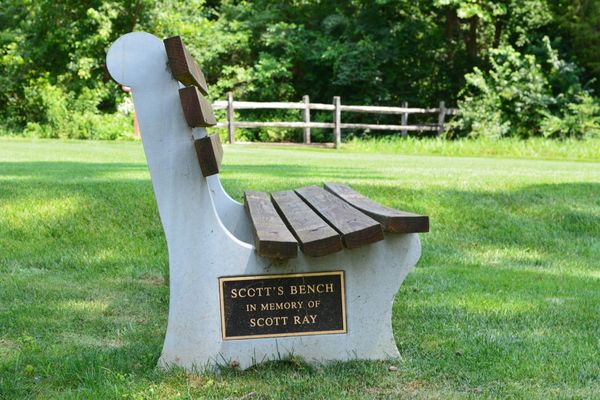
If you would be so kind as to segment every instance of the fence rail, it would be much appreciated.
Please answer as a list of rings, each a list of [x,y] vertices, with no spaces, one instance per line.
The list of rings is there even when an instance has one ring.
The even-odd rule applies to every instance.
[[[377,106],[342,105],[339,95],[333,98],[333,104],[315,103],[310,103],[308,95],[303,96],[303,102],[264,102],[234,101],[232,93],[228,93],[227,101],[217,101],[212,104],[213,109],[226,109],[227,121],[217,123],[216,128],[228,128],[228,143],[235,143],[235,128],[254,128],[263,127],[286,128],[304,128],[303,140],[305,144],[311,144],[311,128],[322,128],[333,129],[334,147],[339,148],[341,144],[341,129],[362,129],[396,131],[400,131],[402,136],[407,136],[409,131],[435,131],[438,136],[443,132],[446,116],[458,114],[458,109],[445,107],[443,100],[437,108],[421,108],[409,107],[405,101],[401,107]],[[302,122],[262,122],[234,121],[234,110],[257,110],[260,109],[291,109],[304,110]],[[394,125],[351,123],[341,123],[341,112],[384,114],[401,115],[401,125]],[[438,114],[437,124],[408,125],[408,118],[409,114]],[[310,115],[310,110],[327,111],[333,111],[333,122],[311,122]]]

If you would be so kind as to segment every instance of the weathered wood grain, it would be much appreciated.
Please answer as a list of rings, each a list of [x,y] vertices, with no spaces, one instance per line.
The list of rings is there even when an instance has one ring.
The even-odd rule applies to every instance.
[[[406,126],[408,123],[408,113],[405,112],[401,114],[401,125]],[[401,134],[403,137],[407,137],[408,133],[407,129],[402,129]],[[406,101],[402,103],[402,107],[404,108],[408,108],[408,104]]]
[[[435,113],[439,112],[439,108],[424,108],[404,107],[376,106],[348,105],[341,105],[341,111],[346,112],[374,113],[381,114],[401,114],[405,113],[412,114],[418,114]]]
[[[261,122],[239,121],[231,124],[228,122],[217,122],[216,127],[226,127],[233,126],[236,128],[256,128],[263,127],[286,128],[335,128],[335,123],[311,122],[307,123],[301,122],[271,122],[273,121]],[[359,129],[382,130],[403,131],[401,130],[414,131],[435,131],[438,129],[437,125],[391,125],[369,124],[349,124],[343,123],[339,125],[341,129]]]
[[[266,193],[260,192],[248,191],[244,193],[244,204],[250,219],[255,240],[255,245],[257,253],[261,256],[271,258],[285,259],[297,257],[297,253],[298,243],[278,214]]]
[[[306,254],[315,257],[322,256],[342,250],[343,247],[340,235],[332,228],[303,201],[297,194],[292,191],[271,192],[272,201],[275,207],[291,232],[292,232],[298,241],[301,249]]]
[[[406,233],[429,232],[429,217],[427,216],[396,210],[382,205],[357,192],[346,185],[333,183],[326,183],[324,188],[328,191],[342,199],[354,207],[381,223],[385,231],[396,233]]]
[[[307,106],[305,103],[288,102],[261,102],[239,101],[233,101],[233,105],[236,110],[253,109],[295,109],[304,110]],[[335,107],[331,104],[313,103],[309,103],[308,108],[312,110],[333,111]],[[213,103],[214,109],[227,109],[227,100],[218,100]]]
[[[379,106],[342,105],[340,105],[341,112],[375,113],[378,114],[428,114],[439,113],[440,108],[422,108],[408,107],[406,104],[401,107]],[[234,101],[233,105],[236,110],[249,109],[297,109],[302,110],[306,108],[306,104],[302,102],[261,102],[239,101]],[[334,111],[336,106],[332,104],[316,103],[309,103],[308,108],[311,110]],[[213,103],[214,109],[225,109],[227,106],[227,101],[220,100]],[[458,109],[452,108],[446,108],[446,115],[458,114]]]
[[[362,129],[377,130],[400,131],[437,131],[438,129],[437,125],[393,125],[373,124],[343,123],[339,126],[343,129]]]
[[[438,124],[430,124],[408,125],[408,114],[419,114],[436,113],[444,111],[446,115],[454,115],[458,114],[458,109],[440,108],[409,108],[405,101],[402,107],[341,105],[341,101],[338,96],[334,97],[334,104],[310,103],[308,96],[303,96],[303,102],[263,102],[233,101],[232,95],[228,92],[227,101],[217,101],[212,104],[214,109],[227,109],[227,122],[217,122],[216,127],[228,127],[229,143],[234,143],[235,128],[257,128],[262,127],[285,128],[304,128],[304,143],[307,144],[311,142],[310,136],[311,128],[333,128],[334,147],[339,148],[341,144],[341,129],[356,129],[394,131],[400,131],[403,136],[407,136],[409,131],[431,131],[439,133],[443,126],[443,121],[438,117]],[[270,121],[244,121],[234,122],[234,110],[244,110],[246,109],[292,109],[303,110],[304,122]],[[400,114],[403,122],[399,125],[353,123],[342,123],[342,112],[386,114]],[[324,110],[333,111],[333,122],[310,122],[310,110]]]
[[[355,248],[384,239],[382,228],[380,223],[351,206],[346,202],[334,195],[317,186],[309,186],[303,188],[297,189],[296,192],[318,214],[342,235],[342,241],[347,248]]]
[[[256,122],[240,121],[238,122],[234,122],[230,125],[229,122],[223,123],[227,125],[223,125],[222,123],[217,123],[216,127],[222,126],[227,126],[232,125],[237,128],[247,128],[268,127],[291,128],[333,128],[335,124],[331,123],[327,123],[313,122],[308,123],[300,122],[274,122],[270,121],[262,122]]]
[[[208,127],[216,125],[217,122],[214,115],[211,104],[206,100],[195,86],[189,86],[179,90],[180,99],[186,121],[190,127]]]
[[[303,98],[303,102],[306,106],[304,110],[303,111],[304,122],[305,124],[309,124],[311,119],[310,116],[310,109],[309,107],[310,103],[310,99],[308,95],[304,95]],[[311,140],[311,131],[310,127],[304,127],[303,130],[303,140],[304,144],[310,144]]]
[[[203,95],[208,95],[208,87],[204,75],[198,65],[185,46],[180,36],[175,36],[163,40],[168,58],[171,71],[175,79],[187,86],[195,85]]]
[[[442,100],[440,103],[439,109],[438,122],[438,136],[442,134],[444,131],[444,127],[445,117],[447,113],[444,100],[443,102]]]
[[[228,91],[227,96],[227,116],[228,138],[228,144],[235,144],[235,130],[234,119],[235,117],[233,105],[233,93]]]
[[[333,100],[335,108],[333,115],[334,123],[333,134],[334,138],[335,148],[339,148],[341,145],[341,101],[340,96],[334,96]]]
[[[217,134],[207,136],[194,140],[194,145],[199,162],[202,174],[206,177],[219,173],[221,163],[223,156],[223,151],[219,135]]]

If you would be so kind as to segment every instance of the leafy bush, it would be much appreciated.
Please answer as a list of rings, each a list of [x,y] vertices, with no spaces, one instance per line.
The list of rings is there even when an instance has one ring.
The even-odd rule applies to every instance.
[[[586,137],[600,137],[600,106],[596,100],[587,94],[582,94],[578,96],[579,103],[574,102],[567,104],[562,116],[557,116],[547,113],[540,127],[544,137],[560,138],[573,137],[579,138]]]
[[[46,138],[93,139],[107,140],[126,139],[133,139],[133,124],[132,119],[128,116],[117,114],[99,114],[88,112],[90,113],[77,113],[73,114],[58,127],[48,124],[32,123],[28,123],[24,131],[22,135]]]
[[[461,113],[456,121],[450,124],[449,136],[464,136],[497,138],[511,136],[526,138],[534,136],[555,137],[580,137],[597,135],[600,129],[600,108],[590,94],[584,90],[578,78],[579,70],[575,65],[560,59],[556,51],[551,46],[548,37],[544,37],[543,46],[538,49],[531,48],[540,55],[522,54],[509,45],[490,51],[490,68],[488,72],[484,72],[478,68],[465,76],[466,85],[461,93],[462,99],[458,101]]]
[[[133,116],[122,113],[100,114],[97,109],[98,95],[91,90],[83,90],[80,96],[73,98],[73,94],[66,93],[62,88],[51,84],[44,78],[39,78],[24,89],[27,102],[28,120],[37,122],[28,122],[23,133],[25,135],[46,138],[99,139],[113,140],[119,138],[131,138],[133,134]]]

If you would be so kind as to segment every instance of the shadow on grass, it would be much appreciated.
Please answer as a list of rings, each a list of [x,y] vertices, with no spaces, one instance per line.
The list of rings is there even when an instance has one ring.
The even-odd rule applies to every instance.
[[[0,179],[24,178],[28,178],[38,182],[48,181],[55,182],[60,182],[69,181],[86,178],[93,178],[104,177],[108,174],[113,173],[144,172],[149,171],[145,163],[93,163],[64,161],[58,162],[54,161],[50,162],[38,161],[36,162],[0,162]]]
[[[511,191],[488,192],[455,190],[437,187],[417,190],[389,183],[386,177],[360,169],[313,168],[293,165],[273,166],[238,165],[225,168],[223,185],[235,195],[245,189],[279,190],[327,180],[344,181],[383,204],[431,215],[431,232],[423,236],[423,260],[401,289],[394,307],[394,330],[408,373],[423,379],[440,379],[459,389],[466,385],[486,385],[503,394],[502,382],[529,382],[576,387],[598,383],[600,364],[596,345],[600,327],[596,317],[600,300],[600,199],[599,183],[569,183],[530,185]],[[98,164],[53,162],[35,163],[0,163],[0,242],[3,248],[0,259],[0,292],[1,347],[10,345],[13,352],[0,363],[0,373],[6,393],[17,395],[36,390],[36,375],[52,390],[92,388],[104,379],[119,385],[119,374],[151,379],[164,379],[153,375],[166,325],[168,289],[160,280],[166,269],[166,248],[149,180],[143,164]],[[270,366],[230,377],[253,376],[260,380],[272,374]],[[314,370],[285,367],[303,379],[310,379]],[[361,369],[345,371],[360,380]]]

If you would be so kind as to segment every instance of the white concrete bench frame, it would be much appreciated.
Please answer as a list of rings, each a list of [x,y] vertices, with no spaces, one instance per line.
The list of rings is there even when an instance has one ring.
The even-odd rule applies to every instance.
[[[123,36],[113,43],[107,54],[107,67],[112,77],[120,84],[131,87],[149,170],[160,216],[168,245],[170,276],[170,299],[167,331],[159,365],[164,367],[175,365],[190,369],[237,362],[242,369],[257,363],[293,354],[311,362],[357,359],[386,359],[400,356],[395,343],[391,323],[392,303],[401,283],[420,257],[420,243],[418,234],[386,234],[386,239],[370,245],[317,258],[309,257],[300,252],[297,258],[279,262],[258,256],[255,251],[248,219],[243,206],[225,194],[217,174],[206,178],[201,173],[193,141],[207,134],[204,128],[190,129],[185,120],[178,92],[182,85],[171,76],[163,41],[149,33],[133,32]],[[347,333],[236,340],[222,339],[218,278],[227,276],[278,274],[345,270]]]

